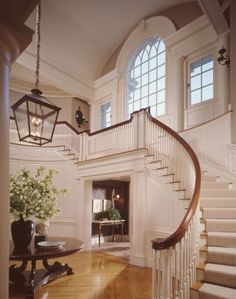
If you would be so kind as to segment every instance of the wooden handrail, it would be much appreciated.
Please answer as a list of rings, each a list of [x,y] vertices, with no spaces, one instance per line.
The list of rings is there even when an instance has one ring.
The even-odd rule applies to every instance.
[[[178,132],[179,134],[182,133],[186,132],[187,131],[192,130],[196,128],[204,126],[204,125],[212,122],[222,117],[223,117],[228,114],[233,112],[233,110],[230,110],[216,117],[206,121],[194,126],[184,129]]]
[[[72,130],[78,135],[83,134],[81,133],[86,133],[90,136],[91,136],[102,133],[103,132],[111,130],[118,127],[122,126],[131,122],[132,122],[133,116],[135,114],[146,109],[141,109],[138,111],[134,111],[131,115],[129,119],[119,123],[113,125],[93,132],[90,132],[90,130],[86,130],[82,132],[80,132],[77,130],[70,124],[66,121],[60,121],[56,122],[56,126],[58,124],[63,124],[67,126]],[[11,116],[10,115],[10,119],[15,120],[15,118]]]
[[[198,205],[200,193],[201,179],[201,171],[199,162],[197,156],[187,142],[177,133],[166,125],[162,123],[155,118],[153,118],[148,112],[147,114],[148,118],[154,123],[163,129],[168,133],[174,137],[185,149],[188,153],[192,160],[195,170],[196,177],[194,190],[191,202],[186,214],[181,223],[175,232],[166,238],[157,238],[152,241],[152,248],[156,250],[160,250],[167,249],[176,245],[184,236],[188,228],[188,226],[195,212]]]
[[[106,131],[111,130],[118,127],[122,126],[131,122],[132,122],[133,116],[135,114],[139,112],[140,111],[137,111],[133,112],[128,120],[121,122],[105,128],[92,132],[88,132],[89,137],[90,136],[105,132]]]
[[[55,123],[57,124],[55,125],[62,124],[63,124],[70,128],[72,131],[78,135],[79,135],[85,132],[86,131],[80,132],[76,129],[69,123],[66,121],[59,121]]]

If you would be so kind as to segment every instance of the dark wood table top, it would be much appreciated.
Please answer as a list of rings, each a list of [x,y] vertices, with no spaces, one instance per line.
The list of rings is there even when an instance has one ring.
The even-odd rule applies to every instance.
[[[47,241],[61,241],[66,243],[61,247],[59,248],[49,248],[51,249],[45,248],[41,249],[34,246],[34,239],[33,239],[29,248],[29,250],[25,251],[17,251],[14,249],[14,245],[12,241],[10,241],[9,258],[12,262],[13,261],[38,260],[66,256],[74,253],[82,249],[83,247],[83,242],[77,239],[68,238],[60,237],[49,237]]]

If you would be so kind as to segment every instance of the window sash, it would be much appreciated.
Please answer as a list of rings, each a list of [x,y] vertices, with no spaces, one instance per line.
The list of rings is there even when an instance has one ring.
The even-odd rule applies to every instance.
[[[164,41],[158,37],[152,37],[141,44],[134,52],[128,64],[126,80],[126,113],[128,117],[133,111],[150,106],[151,114],[156,117],[165,113],[165,100],[166,72],[165,68],[166,64],[166,54]]]
[[[191,106],[205,102],[214,98],[214,59],[213,54],[209,54],[209,55],[202,57],[199,59],[189,63],[188,88],[188,100],[189,106]]]

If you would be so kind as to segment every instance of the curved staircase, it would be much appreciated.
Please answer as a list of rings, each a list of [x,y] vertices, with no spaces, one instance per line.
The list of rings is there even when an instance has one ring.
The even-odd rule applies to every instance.
[[[205,174],[206,175],[202,175],[202,186],[200,198],[200,208],[202,213],[201,224],[201,233],[200,231],[202,247],[200,249],[200,262],[197,267],[197,281],[191,288],[190,299],[236,299],[236,190],[230,190],[231,185],[220,182],[218,177],[209,176]]]

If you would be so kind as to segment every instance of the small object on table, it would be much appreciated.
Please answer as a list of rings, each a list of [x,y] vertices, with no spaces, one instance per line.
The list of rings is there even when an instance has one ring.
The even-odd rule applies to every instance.
[[[34,246],[37,247],[38,243],[41,242],[48,240],[47,239],[47,235],[43,235],[37,234],[39,235],[35,235],[34,240]]]
[[[44,242],[39,242],[37,245],[38,249],[43,250],[57,249],[61,249],[65,243],[64,241],[42,241]]]

